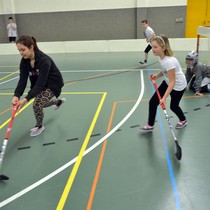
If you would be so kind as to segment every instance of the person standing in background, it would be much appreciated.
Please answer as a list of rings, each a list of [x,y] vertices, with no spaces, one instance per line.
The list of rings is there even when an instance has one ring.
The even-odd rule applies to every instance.
[[[144,30],[144,36],[146,39],[146,41],[148,44],[144,51],[145,55],[144,61],[138,62],[141,64],[145,64],[147,63],[148,55],[149,51],[153,48],[152,47],[151,43],[152,41],[155,37],[156,36],[154,30],[149,26],[148,21],[149,20],[142,20],[141,23],[141,25]]]
[[[14,21],[12,17],[9,17],[8,19],[7,30],[9,41],[10,43],[14,43],[16,41],[17,33],[17,26],[15,22],[14,24]]]

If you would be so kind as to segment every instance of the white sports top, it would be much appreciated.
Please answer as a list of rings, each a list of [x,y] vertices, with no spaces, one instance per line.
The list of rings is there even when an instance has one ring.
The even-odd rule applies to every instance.
[[[16,28],[14,29],[18,28],[16,27],[18,26],[14,23],[12,23],[12,26],[10,24],[7,25],[8,33],[8,37],[16,37],[17,35],[17,34],[16,30],[14,30],[13,29],[12,27]]]
[[[183,72],[179,62],[178,61],[175,57],[165,56],[164,58],[159,60],[159,61],[161,65],[162,71],[165,78],[166,83],[169,84],[169,80],[167,75],[167,71],[174,69],[175,69],[175,85],[173,89],[177,91],[181,91],[185,88],[186,88],[187,83],[186,78]]]
[[[150,40],[152,37],[154,33],[154,31],[149,25],[144,32],[144,33],[146,37],[146,38]],[[150,43],[151,45],[151,40]]]

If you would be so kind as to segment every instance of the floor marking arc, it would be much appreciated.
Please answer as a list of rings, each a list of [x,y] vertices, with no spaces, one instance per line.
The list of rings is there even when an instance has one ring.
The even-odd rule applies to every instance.
[[[17,193],[1,202],[0,204],[0,208],[6,205],[20,197],[29,192],[40,185],[44,183],[67,168],[76,162],[78,156],[77,156],[59,168],[41,179],[29,186]],[[85,151],[83,155],[84,156],[86,155],[102,143],[108,138],[125,123],[131,115],[132,115],[139,105],[143,97],[145,87],[144,82],[143,74],[143,70],[139,70],[140,76],[141,85],[140,89],[140,93],[138,99],[132,108],[129,112],[113,129],[102,138],[86,150]]]

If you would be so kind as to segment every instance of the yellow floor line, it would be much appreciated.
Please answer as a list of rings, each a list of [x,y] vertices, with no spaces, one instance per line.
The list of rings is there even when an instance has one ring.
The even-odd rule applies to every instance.
[[[94,128],[100,112],[106,97],[107,93],[108,92],[104,92],[103,95],[103,96],[100,102],[96,112],[92,121],[88,131],[83,144],[81,148],[77,159],[75,163],[71,173],[68,180],[61,197],[57,207],[56,210],[61,210],[63,209],[70,191],[75,178],[81,162],[83,157],[83,155],[89,142],[91,134],[92,134]]]
[[[65,95],[69,94],[74,95],[88,95],[95,94],[93,95],[97,94],[101,94],[100,95],[105,93],[103,92],[62,92],[61,94]]]
[[[5,79],[19,72],[20,71],[15,71],[15,72],[8,74],[8,75],[1,78],[0,77],[0,81]]]
[[[100,95],[105,93],[104,92],[62,92],[61,95],[98,95],[96,94]],[[5,92],[6,93],[2,92],[2,94],[0,91],[0,95],[4,96],[5,95],[9,95],[7,96],[12,95],[14,95],[14,92],[9,92],[11,93]],[[27,94],[28,93],[24,93],[23,95]]]
[[[0,66],[0,68],[19,68],[19,66]]]
[[[20,111],[16,113],[15,118],[17,116],[23,111],[32,103],[33,103],[34,100],[32,100],[24,106]],[[4,122],[4,123],[0,125],[0,130],[6,125],[9,123],[10,119],[9,117],[9,119]]]

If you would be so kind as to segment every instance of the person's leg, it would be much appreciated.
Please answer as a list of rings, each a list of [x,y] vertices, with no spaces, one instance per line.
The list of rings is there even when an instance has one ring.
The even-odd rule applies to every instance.
[[[149,109],[148,124],[146,125],[142,128],[140,128],[141,132],[151,132],[153,130],[155,122],[156,115],[157,109],[158,104],[159,106],[159,99],[157,95],[156,90],[155,92],[151,98],[149,102]],[[167,85],[165,81],[164,80],[158,88],[159,92],[161,96],[161,98],[164,94],[168,86]]]
[[[148,45],[144,51],[145,55],[144,61],[139,63],[143,64],[147,63],[148,58],[148,54],[149,52],[152,48],[150,44],[148,44]]]
[[[170,108],[176,115],[179,119],[179,121],[176,126],[176,128],[182,128],[187,125],[187,121],[185,116],[180,106],[179,105],[179,104],[184,92],[184,90],[180,91],[171,90],[173,91],[170,93],[171,97]]]
[[[153,126],[155,122],[156,115],[157,109],[158,104],[159,106],[159,101],[160,101],[157,95],[156,91],[155,91],[149,102],[149,110],[148,125]],[[168,86],[167,85],[165,81],[164,80],[158,88],[158,92],[159,91],[161,97],[163,97],[164,94]]]
[[[210,92],[210,78],[206,77],[204,77],[201,83],[201,88],[200,92]]]
[[[43,121],[44,115],[43,108],[46,107],[50,106],[56,103],[50,100],[54,97],[54,95],[50,89],[47,89],[43,91],[35,97],[33,105],[33,108],[36,121],[36,125],[35,127],[31,129],[31,133],[30,136],[33,137],[37,136],[43,132],[45,128],[43,125]]]
[[[148,57],[148,52],[145,52],[145,56],[144,63],[147,63]]]
[[[43,122],[44,115],[43,108],[45,108],[51,106],[55,104],[55,101],[53,100],[51,100],[54,96],[53,92],[49,89],[46,89],[36,96],[33,104],[33,108],[36,121],[36,127],[41,127]]]
[[[201,87],[205,86],[209,84],[210,84],[210,78],[208,77],[204,77],[201,83]]]

